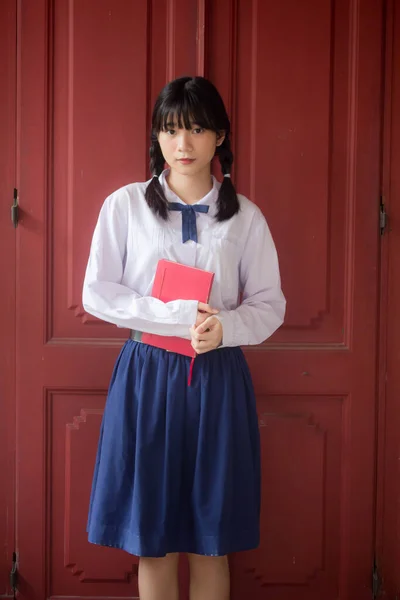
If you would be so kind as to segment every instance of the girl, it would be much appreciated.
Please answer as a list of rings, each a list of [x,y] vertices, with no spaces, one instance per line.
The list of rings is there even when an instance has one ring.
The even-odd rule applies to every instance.
[[[233,156],[230,147],[230,123],[218,90],[202,77],[183,77],[169,83],[159,95],[153,111],[150,155],[151,181],[127,185],[110,195],[103,205],[94,234],[83,290],[84,310],[104,320],[131,329],[131,337],[123,346],[114,369],[102,422],[88,517],[88,536],[91,543],[120,548],[139,557],[139,587],[141,600],[176,600],[178,596],[177,561],[180,552],[188,553],[191,577],[190,600],[228,600],[229,591],[228,553],[256,548],[259,542],[260,484],[260,448],[256,404],[250,374],[240,345],[260,344],[282,324],[285,310],[276,251],[267,223],[256,205],[236,192],[230,177]],[[157,261],[162,258],[215,272],[209,305],[182,299],[166,303],[150,297]],[[187,384],[191,358],[152,347],[141,342],[141,331],[190,339],[197,354],[191,384]],[[221,185],[211,174],[211,161],[217,154],[224,177]]]

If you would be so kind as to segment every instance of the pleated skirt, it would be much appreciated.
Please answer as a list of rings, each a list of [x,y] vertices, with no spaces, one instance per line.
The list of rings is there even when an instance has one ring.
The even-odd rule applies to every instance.
[[[196,357],[190,388],[188,382],[190,358],[130,340],[122,347],[113,372],[101,426],[90,501],[87,529],[89,542],[122,549],[136,556],[161,557],[173,552],[186,552],[211,556],[220,556],[257,547],[259,543],[260,486],[260,441],[255,399],[250,373],[241,348],[222,348]]]

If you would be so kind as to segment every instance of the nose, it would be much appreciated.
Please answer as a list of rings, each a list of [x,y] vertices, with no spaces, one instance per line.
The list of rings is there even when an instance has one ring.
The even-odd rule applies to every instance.
[[[187,129],[183,129],[179,131],[178,140],[178,146],[177,144],[178,151],[183,153],[192,151],[192,146],[190,134],[190,131],[186,130]]]

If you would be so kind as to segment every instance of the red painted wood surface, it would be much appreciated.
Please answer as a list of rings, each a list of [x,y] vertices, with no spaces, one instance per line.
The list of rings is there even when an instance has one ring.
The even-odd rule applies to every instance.
[[[80,304],[81,285],[94,223],[104,197],[118,186],[147,177],[147,136],[151,103],[167,77],[203,70],[220,88],[232,115],[237,187],[261,206],[271,225],[280,254],[284,287],[288,300],[287,325],[262,347],[246,351],[255,382],[262,438],[263,468],[262,543],[257,551],[232,556],[232,599],[292,600],[369,599],[374,530],[378,251],[377,202],[379,195],[382,15],[380,0],[299,3],[294,0],[284,3],[226,0],[216,3],[168,1],[138,2],[119,1],[21,3],[21,200],[24,216],[18,233],[17,330],[18,499],[17,540],[23,597],[136,596],[137,560],[122,552],[88,545],[85,532],[88,500],[99,427],[111,369],[125,333],[85,315]]]
[[[381,335],[379,420],[378,424],[379,444],[377,489],[378,494],[377,511],[377,554],[384,581],[383,588],[389,599],[400,597],[400,470],[399,466],[400,446],[400,272],[400,125],[400,6],[396,0],[389,0],[387,4],[386,23],[385,89],[383,150],[383,198],[389,218],[387,230],[382,240],[381,317],[382,326]]]
[[[16,231],[12,228],[10,209],[13,202],[13,189],[16,184],[16,46],[16,0],[5,0],[0,3],[0,55],[1,59],[0,74],[0,257],[0,413],[0,438],[1,442],[0,461],[0,596],[10,593],[9,580],[14,546],[15,466],[14,461],[15,439],[15,267]]]

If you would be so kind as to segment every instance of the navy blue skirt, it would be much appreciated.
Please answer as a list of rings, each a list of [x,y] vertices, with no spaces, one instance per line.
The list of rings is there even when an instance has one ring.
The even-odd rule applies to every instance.
[[[250,373],[241,348],[224,348],[200,355],[195,360],[191,387],[187,384],[190,365],[190,358],[129,340],[123,346],[113,372],[102,422],[92,487],[87,531],[90,543],[120,548],[136,556],[160,557],[173,552],[185,552],[214,556],[256,548],[259,543],[260,482],[260,441],[255,399]]]

